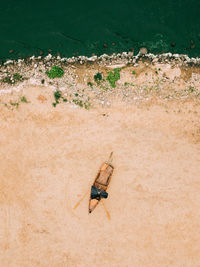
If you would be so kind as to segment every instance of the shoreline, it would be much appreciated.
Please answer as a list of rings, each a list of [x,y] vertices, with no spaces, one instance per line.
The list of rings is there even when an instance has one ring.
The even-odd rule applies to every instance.
[[[126,102],[130,104],[140,101],[149,101],[153,98],[162,99],[166,101],[172,99],[181,100],[192,99],[198,102],[200,98],[200,58],[190,58],[185,55],[180,55],[168,53],[160,55],[146,54],[139,54],[134,57],[132,52],[120,54],[113,54],[112,56],[104,55],[97,57],[78,57],[66,58],[54,57],[50,54],[46,57],[31,57],[23,60],[13,61],[8,61],[0,66],[0,95],[5,101],[5,94],[14,99],[18,93],[18,95],[23,93],[27,87],[34,86],[48,89],[50,98],[56,91],[60,91],[60,100],[64,99],[66,103],[74,105],[84,106],[87,108],[98,105],[109,106],[114,100]],[[53,66],[58,66],[62,72],[62,77],[56,78],[50,78],[47,74]],[[112,83],[110,79],[114,74],[115,70],[119,71],[117,80]],[[100,75],[100,78],[95,79],[95,75]]]

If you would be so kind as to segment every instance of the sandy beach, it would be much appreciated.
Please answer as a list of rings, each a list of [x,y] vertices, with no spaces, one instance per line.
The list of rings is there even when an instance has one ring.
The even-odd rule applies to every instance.
[[[125,64],[122,60],[111,64],[67,65],[62,67],[65,73],[63,77],[51,80],[45,73],[45,68],[51,69],[51,64],[46,66],[39,62],[23,66],[3,65],[0,75],[1,80],[18,72],[24,79],[12,84],[2,82],[0,86],[0,169],[1,173],[0,188],[0,266],[17,267],[87,267],[93,266],[124,267],[147,267],[168,266],[195,267],[200,265],[200,176],[200,68],[193,66],[181,66],[177,64],[144,61],[140,61],[136,64]],[[113,150],[113,163],[115,170],[108,191],[109,197],[104,202],[110,215],[109,219],[101,202],[92,213],[88,214],[89,190],[100,166]],[[107,78],[108,72],[120,67],[120,77],[116,82],[116,87],[111,87]],[[87,191],[88,193],[76,210],[72,209]],[[103,80],[93,80],[96,73],[101,73]],[[61,94],[56,104],[55,94],[57,90]]]

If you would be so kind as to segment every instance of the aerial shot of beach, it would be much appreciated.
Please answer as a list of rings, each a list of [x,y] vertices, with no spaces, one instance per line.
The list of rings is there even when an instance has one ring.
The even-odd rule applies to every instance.
[[[165,266],[182,267],[200,267],[200,72],[200,22],[197,15],[200,10],[198,1],[183,1],[177,5],[156,1],[146,1],[146,11],[141,9],[140,3],[135,6],[130,0],[104,6],[94,5],[89,1],[77,4],[60,1],[54,10],[45,1],[38,6],[36,1],[16,4],[13,0],[2,6],[1,14],[2,32],[0,40],[0,220],[0,267],[101,267],[161,267]],[[188,24],[176,24],[175,21],[184,22],[186,16]],[[193,16],[187,14],[189,7],[193,10]],[[23,11],[24,20],[19,19]]]

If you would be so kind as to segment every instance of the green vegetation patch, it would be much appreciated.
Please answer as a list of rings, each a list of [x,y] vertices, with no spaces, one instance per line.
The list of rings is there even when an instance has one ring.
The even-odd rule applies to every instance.
[[[54,92],[54,96],[55,102],[52,103],[53,106],[56,107],[56,105],[60,103],[60,100],[63,100],[63,102],[67,102],[67,99],[62,96],[62,92],[58,90]]]
[[[87,85],[91,87],[93,87],[93,83],[92,82],[88,82]]]
[[[96,82],[100,82],[102,79],[102,74],[99,72],[98,72],[94,75],[94,79]]]
[[[19,73],[15,73],[12,75],[8,74],[7,77],[6,77],[1,80],[3,83],[14,84],[20,81],[23,81],[24,79]]]
[[[28,103],[28,101],[26,97],[24,96],[23,95],[20,99],[20,101],[24,103]]]
[[[59,103],[59,101],[62,96],[62,95],[61,91],[58,90],[54,92],[54,96],[56,103]]]
[[[193,92],[195,91],[195,88],[191,86],[188,88],[188,91],[192,93]]]
[[[72,102],[76,105],[82,108],[84,108],[88,110],[89,109],[91,105],[90,101],[90,97],[87,97],[87,99],[83,99],[83,95],[77,94],[79,93],[74,93],[75,98],[72,99]]]
[[[19,102],[14,102],[10,101],[10,105],[13,106],[15,106],[17,109],[19,106]]]
[[[10,100],[8,104],[6,102],[5,105],[6,107],[10,109],[10,106],[18,108],[21,102],[24,103],[30,103],[25,96],[22,96],[18,98],[19,99],[15,101],[11,100]]]
[[[73,99],[72,101],[74,104],[79,106],[88,110],[90,108],[91,104],[89,101],[89,99],[84,101],[84,100],[77,99]]]
[[[52,79],[57,78],[61,78],[64,74],[63,68],[62,70],[59,66],[54,65],[56,66],[54,66],[50,69],[52,70],[46,71],[47,76]]]
[[[109,72],[107,77],[106,80],[108,80],[110,84],[110,85],[112,88],[116,87],[116,86],[115,82],[119,80],[120,78],[120,74],[121,68],[115,68],[114,70]]]

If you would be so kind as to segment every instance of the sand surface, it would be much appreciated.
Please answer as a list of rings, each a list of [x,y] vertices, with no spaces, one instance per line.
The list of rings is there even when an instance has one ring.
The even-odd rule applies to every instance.
[[[1,105],[0,110],[0,168],[1,172],[0,187],[0,267],[30,267],[107,266],[116,267],[135,266],[140,267],[155,266],[178,266],[193,267],[200,266],[200,155],[200,126],[199,122],[200,106],[194,100],[180,101],[172,100],[166,103],[162,100],[130,105],[117,101],[110,107],[97,107],[87,110],[62,104],[53,109],[51,98],[43,102],[39,97],[42,88],[28,87],[26,94],[31,103],[22,103],[18,109],[11,110]],[[89,192],[76,210],[72,208],[89,189],[102,162],[107,159],[111,151],[115,152],[113,162],[115,171],[108,190],[109,196],[104,202],[111,216],[109,221],[103,205],[99,204],[92,214],[88,214]]]
[[[175,57],[174,61],[164,60],[161,65],[157,57],[152,61],[140,59],[135,65],[124,59],[96,63],[70,64],[54,59],[52,61],[32,59],[2,65],[0,69],[0,244],[0,267],[101,267],[155,267],[166,266],[195,267],[200,266],[200,102],[200,68],[186,64]],[[110,215],[110,220],[101,202],[92,213],[88,214],[89,191],[100,166],[108,158],[111,151],[114,151],[113,162],[115,169],[108,191],[109,197],[104,202]],[[45,71],[58,63],[64,70],[63,78],[49,79]],[[121,67],[120,78],[116,83],[116,87],[111,87],[107,79],[109,71],[117,67]],[[62,96],[56,105],[54,92],[58,90]],[[97,82],[94,78],[98,71],[104,78]],[[86,196],[75,210],[73,208],[84,195]],[[21,75],[20,82],[13,79],[17,73]]]

